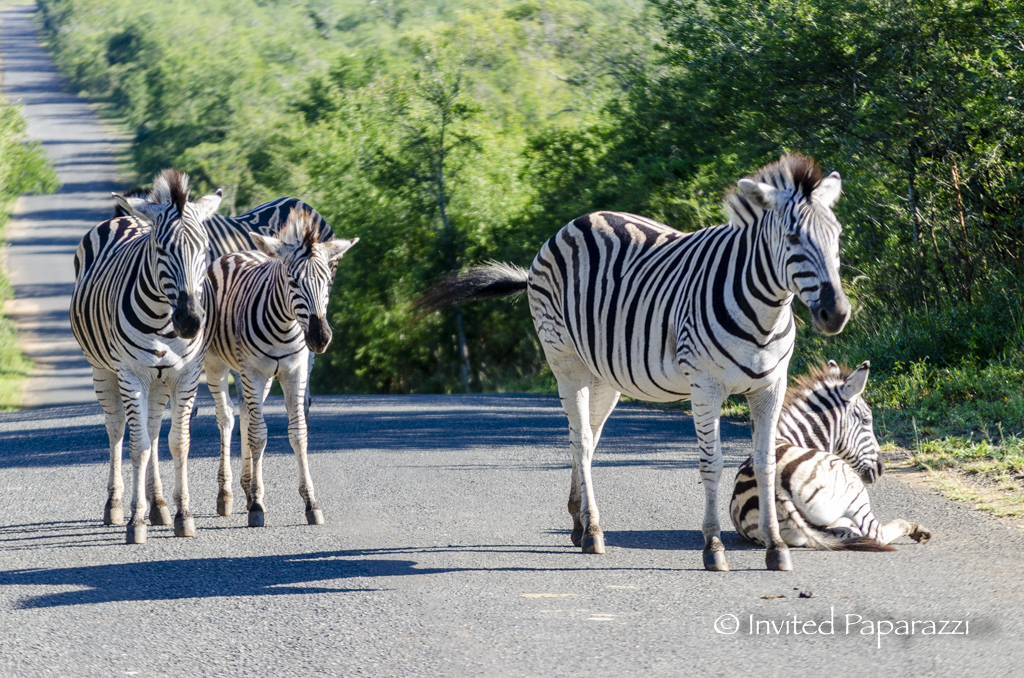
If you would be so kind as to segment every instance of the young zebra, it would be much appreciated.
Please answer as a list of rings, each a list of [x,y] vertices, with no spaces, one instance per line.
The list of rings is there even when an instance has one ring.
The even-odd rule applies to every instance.
[[[788,154],[738,183],[726,198],[729,223],[686,234],[646,218],[615,212],[596,212],[571,221],[543,245],[529,271],[500,263],[474,268],[431,289],[419,300],[423,309],[432,310],[462,301],[527,292],[534,323],[569,419],[572,478],[568,506],[574,522],[572,541],[587,553],[605,552],[591,470],[592,460],[603,426],[622,393],[641,400],[664,402],[691,399],[700,451],[700,472],[705,489],[704,564],[708,570],[728,570],[720,533],[717,492],[723,464],[719,436],[720,407],[728,394],[746,393],[752,413],[756,471],[766,511],[759,526],[770,544],[765,558],[769,569],[793,569],[788,548],[779,534],[774,507],[774,438],[796,332],[791,304],[795,295],[810,307],[814,326],[827,335],[840,332],[851,310],[840,283],[838,247],[841,228],[831,209],[842,189],[838,172],[823,178],[812,159]]]
[[[299,468],[299,492],[304,501],[308,524],[323,524],[323,517],[316,501],[307,461],[307,428],[302,403],[307,387],[309,352],[323,353],[333,337],[326,318],[326,307],[338,260],[359,238],[319,240],[318,219],[309,211],[294,208],[277,238],[256,233],[248,234],[259,250],[229,254],[214,261],[208,272],[208,293],[212,300],[209,325],[210,343],[204,365],[216,408],[221,437],[221,461],[218,474],[218,513],[224,517],[232,512],[233,494],[231,489],[230,442],[234,419],[227,392],[227,374],[229,369],[240,373],[244,406],[240,406],[242,465],[241,484],[247,496],[249,526],[264,526],[262,456],[268,439],[262,406],[274,377],[281,383],[289,416],[288,434]]]
[[[304,210],[310,214],[316,229],[319,242],[326,242],[334,238],[334,231],[317,211],[299,199],[291,197],[282,197],[260,205],[236,217],[229,217],[213,212],[203,223],[210,241],[208,261],[212,263],[215,259],[231,253],[256,250],[256,246],[249,233],[255,233],[267,236],[275,236],[285,223],[289,214],[296,209]],[[125,196],[142,197],[148,194],[148,189],[136,187],[124,192]],[[307,388],[303,406],[308,419],[311,402],[311,396]],[[127,216],[127,211],[118,204],[115,208],[114,216]],[[310,352],[308,370],[312,372],[315,354]]]
[[[122,524],[124,517],[122,502],[121,447],[127,420],[133,472],[132,513],[126,536],[127,543],[143,543],[147,540],[146,512],[148,495],[152,503],[151,522],[166,525],[169,519],[155,462],[161,415],[169,400],[173,417],[168,441],[175,465],[177,515],[174,520],[174,533],[179,537],[196,535],[187,486],[187,459],[189,448],[189,418],[201,371],[205,343],[203,297],[208,239],[202,223],[221,203],[221,191],[190,203],[188,177],[172,169],[159,173],[147,198],[125,198],[114,193],[114,199],[135,217],[119,217],[100,223],[83,237],[74,258],[76,276],[70,314],[73,331],[94,371],[94,388],[105,413],[111,453],[108,498],[104,511],[104,524]],[[154,470],[147,492],[142,489],[151,460]]]
[[[871,410],[861,396],[866,385],[869,369],[867,360],[851,372],[830,360],[826,365],[799,379],[788,389],[779,422],[776,446],[776,503],[781,535],[788,545],[833,550],[894,550],[887,544],[906,535],[923,544],[931,537],[930,530],[900,518],[884,526],[873,515],[864,482],[871,483],[884,471],[873,429]],[[759,520],[759,495],[751,457],[739,467],[729,511],[738,533],[748,540],[765,545],[757,529]]]

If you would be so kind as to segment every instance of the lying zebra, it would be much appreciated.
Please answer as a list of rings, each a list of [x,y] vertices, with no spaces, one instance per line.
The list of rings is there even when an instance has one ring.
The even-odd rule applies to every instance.
[[[244,406],[240,406],[242,465],[241,484],[247,496],[249,526],[264,526],[262,458],[267,441],[267,429],[263,415],[263,403],[275,377],[281,384],[289,417],[288,436],[299,465],[299,491],[305,503],[308,524],[323,524],[323,515],[317,504],[307,462],[307,431],[303,400],[306,393],[310,352],[323,353],[333,338],[325,314],[338,259],[359,240],[333,238],[321,243],[317,217],[313,211],[293,209],[277,238],[256,233],[248,233],[259,251],[233,253],[219,258],[209,267],[206,294],[211,301],[207,329],[210,335],[204,366],[215,403],[221,438],[221,461],[218,474],[218,513],[224,517],[232,512],[233,496],[231,489],[230,442],[234,419],[227,391],[228,369],[240,374]]]
[[[868,361],[851,371],[830,360],[827,365],[801,378],[788,390],[778,424],[776,490],[778,519],[781,535],[788,545],[830,550],[894,550],[888,543],[905,535],[923,544],[930,539],[932,532],[918,524],[899,519],[882,526],[871,511],[870,502],[864,483],[874,481],[884,470],[878,457],[879,446],[873,431],[871,410],[862,397],[869,371]],[[748,540],[764,545],[758,524],[760,514],[757,483],[751,457],[739,467],[729,511],[739,534]]]

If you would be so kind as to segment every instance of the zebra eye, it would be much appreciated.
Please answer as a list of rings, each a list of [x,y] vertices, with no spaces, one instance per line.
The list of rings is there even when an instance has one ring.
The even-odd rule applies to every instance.
[[[794,232],[787,235],[789,243],[794,245],[799,243],[799,234]]]

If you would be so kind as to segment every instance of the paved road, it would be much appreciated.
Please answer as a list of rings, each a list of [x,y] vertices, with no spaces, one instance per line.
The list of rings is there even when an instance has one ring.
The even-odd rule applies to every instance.
[[[72,335],[68,314],[74,279],[72,260],[76,248],[84,232],[111,214],[110,192],[117,188],[114,156],[119,144],[100,124],[95,114],[84,101],[64,91],[50,56],[39,44],[34,23],[35,5],[22,5],[0,12],[0,90],[8,101],[22,104],[30,139],[41,141],[63,184],[57,195],[23,197],[17,201],[13,217],[6,230],[6,263],[15,298],[5,305],[5,312],[16,322],[24,351],[37,365],[24,386],[23,404],[29,407],[94,401],[90,369]]]
[[[106,437],[97,405],[39,409],[0,416],[0,675],[92,675],[659,676],[708,675],[981,676],[1017,676],[1024,661],[1024,532],[885,476],[872,491],[881,518],[908,517],[932,527],[936,538],[924,547],[902,539],[895,554],[795,552],[795,573],[764,572],[763,551],[743,548],[732,531],[725,533],[732,573],[709,574],[700,567],[702,493],[696,469],[692,421],[678,413],[623,404],[609,421],[595,471],[609,550],[605,556],[584,556],[568,545],[566,423],[555,398],[538,396],[322,397],[314,404],[311,465],[328,524],[305,526],[280,398],[271,400],[267,528],[247,529],[241,504],[228,519],[215,516],[217,437],[211,402],[207,395],[194,426],[191,484],[200,536],[175,540],[169,527],[152,527],[146,546],[123,546],[123,528],[100,525],[106,478]],[[869,621],[962,621],[959,635],[922,635],[929,628],[918,622],[914,636],[863,634]],[[726,424],[724,448],[731,469],[749,452],[748,428]],[[825,622],[834,614],[834,635],[807,635],[804,621]],[[774,620],[782,635],[749,634],[751,614],[764,631]],[[733,635],[717,634],[733,621],[741,626]]]

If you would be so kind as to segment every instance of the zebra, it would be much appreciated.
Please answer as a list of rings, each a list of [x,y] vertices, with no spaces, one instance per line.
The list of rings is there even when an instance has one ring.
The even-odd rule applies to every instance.
[[[298,198],[290,197],[281,197],[255,207],[236,217],[230,217],[215,213],[211,214],[202,222],[209,238],[208,262],[231,253],[256,250],[256,246],[250,234],[254,232],[261,235],[274,236],[283,227],[289,214],[296,209],[303,210],[309,213],[315,225],[319,242],[327,242],[335,237],[333,230],[319,212]],[[124,192],[125,196],[142,197],[148,194],[148,189],[137,186]],[[304,407],[307,420],[311,404],[311,395],[307,387],[304,402]],[[115,205],[114,216],[128,216],[128,211],[119,205]],[[315,353],[309,352],[308,374],[312,373]]]
[[[171,522],[156,467],[156,451],[162,412],[170,400],[173,417],[168,441],[175,467],[175,498],[178,510],[174,522],[174,534],[179,537],[196,536],[187,483],[187,459],[189,448],[189,417],[196,393],[206,341],[203,289],[209,240],[201,222],[220,207],[221,190],[190,203],[188,176],[175,170],[166,170],[156,176],[147,198],[112,196],[130,215],[102,222],[85,234],[73,258],[76,277],[70,312],[73,332],[93,370],[94,390],[105,413],[110,449],[110,470],[104,524],[120,524],[124,521],[121,452],[126,420],[129,428],[129,447],[133,468],[132,514],[126,532],[126,543],[144,544],[147,540],[146,509],[151,502],[150,521],[159,526]],[[142,488],[151,461],[153,471],[147,488]]]
[[[872,512],[865,484],[874,482],[884,469],[879,457],[880,447],[873,431],[871,409],[862,397],[867,381],[870,365],[867,360],[854,370],[842,368],[833,360],[824,366],[813,370],[788,389],[779,421],[776,445],[776,503],[781,535],[788,545],[833,550],[894,550],[888,543],[906,535],[923,544],[931,538],[931,532],[921,525],[899,519],[882,526]],[[759,521],[759,497],[752,456],[739,467],[730,504],[730,513],[737,532],[747,540],[765,545],[756,527]]]
[[[324,518],[316,500],[307,461],[307,430],[304,409],[300,406],[307,388],[309,353],[323,353],[333,337],[326,316],[326,307],[338,261],[359,239],[347,240],[333,237],[321,243],[317,217],[312,211],[294,207],[277,238],[253,232],[248,235],[259,250],[229,254],[216,259],[208,270],[207,294],[210,300],[209,343],[204,365],[211,393],[214,397],[221,440],[217,509],[221,517],[232,514],[233,494],[231,489],[230,442],[234,419],[227,391],[228,369],[239,374],[244,405],[239,406],[242,459],[241,484],[247,496],[248,525],[262,528],[265,518],[262,459],[268,438],[262,407],[274,377],[280,380],[289,417],[288,436],[299,466],[299,492],[304,502],[308,524],[323,524]]]
[[[708,570],[728,571],[719,525],[717,492],[723,465],[719,435],[720,406],[729,394],[744,393],[750,403],[757,475],[763,504],[769,507],[758,525],[769,543],[765,559],[769,569],[792,570],[791,555],[777,528],[774,494],[774,439],[796,332],[791,302],[795,295],[810,308],[813,327],[827,335],[841,332],[851,312],[839,278],[839,223],[831,209],[841,193],[841,177],[835,172],[823,178],[815,161],[801,154],[788,154],[738,182],[724,199],[729,223],[685,234],[650,219],[630,214],[606,211],[580,216],[562,228],[541,247],[529,270],[497,263],[471,268],[432,287],[417,302],[424,313],[462,301],[527,293],[531,314],[569,420],[572,473],[568,507],[574,523],[571,540],[586,553],[603,553],[605,549],[592,477],[592,458],[605,423],[622,393],[639,400],[665,402],[691,399],[700,453],[700,472],[705,491],[703,563]]]

